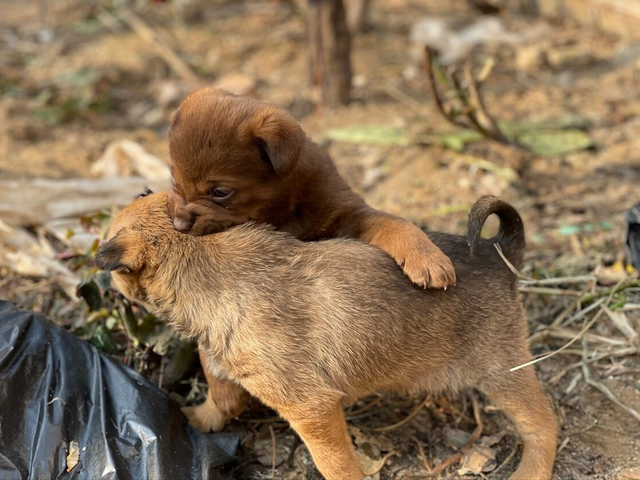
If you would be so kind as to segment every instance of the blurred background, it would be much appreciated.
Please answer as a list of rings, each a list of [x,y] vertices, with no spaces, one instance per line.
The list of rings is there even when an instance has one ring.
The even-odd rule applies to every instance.
[[[625,211],[640,201],[640,0],[357,0],[44,0],[0,1],[0,297],[50,317],[151,378],[180,402],[199,401],[204,390],[191,345],[180,341],[146,313],[117,299],[94,267],[93,255],[113,213],[147,185],[160,189],[169,185],[167,131],[173,110],[190,91],[212,85],[274,103],[289,110],[313,139],[327,148],[343,176],[372,206],[404,217],[426,228],[464,234],[469,208],[481,194],[499,195],[517,207],[526,222],[528,250],[522,288],[531,323],[533,353],[549,353],[575,337],[599,309],[583,310],[608,294],[608,313],[593,325],[587,354],[594,376],[625,405],[640,410],[639,311],[637,272],[625,254]],[[562,422],[557,478],[640,478],[640,423],[583,378],[581,342],[538,365]],[[351,427],[359,452],[376,478],[420,478],[463,445],[475,426],[466,396],[436,397],[412,421],[379,434],[370,429],[399,421],[424,399],[389,396],[382,401],[370,398],[352,408]],[[276,478],[318,478],[304,448],[289,428],[262,407],[256,406],[230,428],[244,437],[238,478]],[[447,472],[475,478],[499,478],[514,470],[519,449],[509,423],[485,404],[483,447]],[[270,426],[278,438],[275,458]],[[164,368],[176,368],[170,379]]]

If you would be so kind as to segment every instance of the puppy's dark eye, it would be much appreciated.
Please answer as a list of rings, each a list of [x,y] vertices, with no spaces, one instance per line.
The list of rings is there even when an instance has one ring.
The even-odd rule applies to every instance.
[[[232,190],[227,188],[221,187],[217,187],[211,190],[211,195],[214,200],[222,200],[228,198],[233,192]]]

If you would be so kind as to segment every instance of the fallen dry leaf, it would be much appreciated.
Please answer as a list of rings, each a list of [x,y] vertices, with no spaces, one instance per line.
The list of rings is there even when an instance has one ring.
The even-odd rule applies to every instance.
[[[0,220],[0,266],[4,266],[20,275],[44,278],[53,278],[64,290],[72,301],[76,297],[75,292],[81,278],[55,259],[55,252],[44,236],[37,238],[32,235],[24,228],[13,228]]]
[[[471,474],[478,475],[484,472],[488,472],[496,468],[497,464],[495,458],[495,453],[490,448],[478,445],[474,445],[470,451],[463,457],[462,463],[462,467],[458,470],[458,474],[461,475]]]
[[[495,434],[486,436],[483,436],[481,440],[480,439],[480,444],[485,447],[491,447],[497,444],[506,436],[506,431],[502,431]]]
[[[447,441],[458,449],[462,448],[468,441],[470,437],[469,433],[465,431],[453,428],[446,426],[444,430],[444,434]]]
[[[609,307],[603,306],[604,310],[607,315],[617,329],[626,337],[633,342],[637,342],[639,334],[634,328],[629,319],[624,311],[615,310],[613,311],[608,308]]]
[[[135,175],[139,175],[148,180],[153,181],[168,181],[171,177],[169,166],[164,162],[155,156],[145,151],[141,145],[135,142],[128,140],[121,140],[112,143],[108,146],[101,158],[96,161],[91,167],[92,174],[105,178],[129,177]]]
[[[66,460],[67,466],[66,471],[71,472],[75,468],[79,461],[80,450],[78,442],[74,440],[70,442],[69,451]]]
[[[389,452],[380,459],[374,459],[370,457],[360,449],[357,449],[356,452],[360,460],[362,467],[365,476],[371,476],[377,474],[382,469],[388,458],[392,455],[398,454],[394,451]]]
[[[356,427],[350,426],[349,431],[350,435],[352,436],[357,447],[358,447],[369,456],[378,457],[384,452],[389,452],[395,449],[393,442],[386,436],[382,434],[366,434]]]
[[[258,461],[265,466],[271,467],[273,462],[273,445],[270,437],[256,439],[254,446],[254,451]],[[291,446],[296,438],[290,435],[280,439],[280,441],[276,445],[276,458],[275,467],[278,467],[288,459],[291,452]]]
[[[618,283],[619,281],[637,277],[637,272],[633,267],[629,268],[625,265],[624,254],[619,256],[615,263],[608,267],[601,265],[597,266],[594,272],[595,275],[599,284],[605,286],[614,285]]]

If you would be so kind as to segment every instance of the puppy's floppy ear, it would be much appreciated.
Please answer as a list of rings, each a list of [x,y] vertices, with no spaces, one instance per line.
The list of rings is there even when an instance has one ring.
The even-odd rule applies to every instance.
[[[265,115],[261,124],[257,126],[253,132],[256,138],[258,146],[265,152],[266,158],[271,164],[276,173],[281,176],[287,176],[295,167],[301,155],[304,145],[306,139],[306,135],[298,123],[287,113],[279,109],[273,108]]]
[[[108,271],[116,271],[120,273],[131,273],[140,269],[143,264],[141,247],[139,243],[129,241],[128,236],[118,232],[118,234],[101,246],[96,255],[96,264],[100,269]]]

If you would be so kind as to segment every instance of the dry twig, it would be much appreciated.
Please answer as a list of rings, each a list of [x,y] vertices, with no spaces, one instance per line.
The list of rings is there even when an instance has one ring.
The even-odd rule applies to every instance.
[[[448,468],[461,458],[473,445],[479,438],[481,436],[484,426],[480,417],[480,413],[477,400],[472,394],[472,402],[474,417],[476,423],[476,427],[465,444],[455,453],[436,467],[432,468],[429,464],[426,458],[421,442],[414,436],[409,437],[415,442],[418,447],[421,459],[424,467],[430,476],[435,476]]]
[[[158,383],[158,388],[161,389],[163,384],[165,365],[165,357],[161,357],[160,360],[160,369]]]
[[[617,398],[610,389],[601,383],[596,381],[591,377],[591,373],[588,366],[588,341],[584,337],[582,340],[583,349],[582,364],[582,372],[586,383],[591,386],[597,389],[613,402],[624,410],[637,420],[640,421],[640,413],[626,405]]]
[[[439,93],[435,76],[434,69],[435,53],[431,48],[427,47],[425,49],[425,66],[428,82],[429,89],[438,110],[444,118],[454,126],[467,129],[468,125],[457,120],[456,117],[452,111],[448,111]]]
[[[402,420],[394,424],[383,427],[372,428],[373,431],[384,432],[393,430],[400,427],[404,425],[414,418],[424,407],[430,400],[430,396],[427,396],[409,415]]]
[[[611,321],[614,327],[627,338],[628,341],[632,343],[638,343],[638,339],[640,332],[636,331],[636,330],[625,313],[618,310],[614,311],[611,310],[607,307],[605,307],[605,312]]]
[[[436,467],[430,470],[429,474],[434,477],[454,464],[462,458],[462,456],[466,454],[473,445],[481,436],[484,426],[480,417],[478,402],[476,398],[472,394],[472,403],[474,416],[476,423],[476,427],[466,443],[460,449],[460,450]]]
[[[551,288],[543,287],[533,287],[522,286],[518,289],[522,293],[534,293],[544,295],[566,296],[575,297],[581,297],[582,295],[581,291],[571,290],[567,290]]]
[[[589,303],[593,301],[602,297],[613,296],[613,294],[619,293],[625,290],[636,287],[640,286],[640,280],[636,280],[624,285],[622,281],[618,282],[613,288],[603,291],[592,294],[587,295],[584,297],[582,299],[583,304]]]
[[[139,36],[155,49],[156,53],[186,82],[195,87],[200,86],[201,80],[189,65],[180,58],[176,52],[166,45],[153,29],[131,10],[126,8],[118,11],[118,17],[124,22]]]
[[[427,460],[422,444],[418,438],[410,434],[409,438],[413,440],[416,444],[418,448],[421,460],[425,469],[430,475],[432,470]]]
[[[253,424],[272,423],[283,422],[285,421],[282,417],[278,416],[270,416],[272,417],[258,418],[250,418],[246,419],[247,422]]]
[[[472,64],[470,59],[466,60],[463,66],[463,73],[469,94],[469,103],[473,108],[469,115],[474,117],[474,123],[483,135],[500,143],[511,145],[512,143],[500,130],[497,124],[488,113],[479,92],[478,86],[472,70]]]
[[[384,395],[381,395],[369,403],[362,407],[353,411],[349,412],[345,418],[348,420],[352,419],[357,416],[361,414],[366,412],[380,403],[385,399]]]
[[[519,279],[527,280],[527,278],[521,275],[521,274],[517,269],[505,256],[499,243],[493,243],[494,247],[503,261],[512,272]]]
[[[591,289],[594,284],[594,279],[592,279],[586,283],[581,291],[581,296],[573,303],[568,306],[551,324],[551,326],[556,326],[561,324],[571,313],[575,309],[579,308],[582,304],[582,297]]]
[[[604,308],[601,307],[597,314],[585,326],[575,337],[557,350],[543,356],[510,369],[511,372],[518,370],[542,361],[556,355],[564,350],[581,338],[604,313]],[[606,306],[608,305],[622,283],[622,279],[610,292],[610,294],[602,306]]]
[[[489,474],[489,477],[492,478],[496,476],[498,472],[499,472],[512,460],[515,455],[517,451],[517,444],[513,448],[509,454],[502,463]]]
[[[276,436],[272,425],[270,423],[269,428],[269,430],[271,435],[272,445],[272,480],[275,480],[276,465],[277,457],[277,449]]]
[[[558,328],[544,330],[537,333],[543,334],[539,337],[535,336],[530,337],[530,345],[538,342],[543,338],[551,338],[565,340],[569,340],[574,338],[580,333],[572,329]],[[628,345],[628,340],[624,338],[615,338],[589,333],[585,333],[584,335],[590,342],[615,346],[623,346]]]
[[[588,282],[595,280],[595,278],[591,275],[579,275],[581,276],[563,277],[559,277],[539,279],[527,279],[522,281],[529,286],[548,286],[553,285],[572,284]]]
[[[384,89],[385,93],[386,93],[393,98],[403,104],[415,111],[420,111],[424,105],[422,103],[391,83],[389,83]]]
[[[441,94],[438,88],[438,79],[434,68],[437,60],[435,51],[429,47],[425,47],[425,68],[427,76],[429,89],[438,110],[445,119],[454,126],[474,130],[482,135],[499,143],[515,147],[527,151],[529,150],[519,143],[508,138],[500,129],[497,123],[488,112],[479,91],[479,83],[486,78],[493,64],[488,65],[478,76],[474,76],[471,59],[467,59],[462,66],[462,75],[464,79],[464,84],[456,77],[461,73],[452,68],[449,73],[439,72],[452,87],[452,91],[447,94]],[[460,104],[460,108],[456,109],[447,105],[446,97],[450,97]],[[463,116],[466,121],[459,120]]]
[[[627,347],[612,352],[610,351],[604,352],[593,357],[588,360],[588,363],[592,363],[605,358],[618,358],[637,354],[639,351],[637,347]],[[582,361],[568,365],[550,379],[549,382],[552,385],[556,385],[569,371],[582,365]]]
[[[557,328],[548,328],[537,332],[528,338],[528,344],[533,345],[539,343],[545,343],[549,338],[553,339],[570,340],[580,333],[571,329],[561,328],[555,327]],[[617,346],[624,346],[629,344],[628,340],[624,338],[616,338],[608,337],[596,334],[586,333],[583,335],[590,341],[596,343]]]

